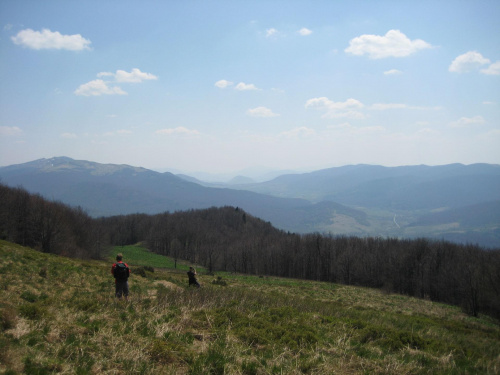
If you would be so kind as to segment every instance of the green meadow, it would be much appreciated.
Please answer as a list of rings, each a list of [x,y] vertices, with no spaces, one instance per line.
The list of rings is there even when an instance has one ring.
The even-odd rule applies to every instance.
[[[186,270],[189,264],[179,261],[175,270],[173,260],[150,252],[139,246],[116,247],[106,261],[79,260],[45,254],[0,240],[0,374],[303,374],[500,374],[500,328],[498,322],[486,316],[470,317],[456,307],[365,288],[310,281],[221,273],[210,275],[198,268],[201,289],[188,288]],[[114,299],[114,283],[110,271],[111,263],[119,251],[133,271],[129,281],[131,293],[128,303]]]
[[[127,245],[129,246],[116,246],[113,250],[109,258],[110,262],[114,262],[117,254],[121,253],[124,257],[124,261],[128,264],[136,266],[141,266],[157,268],[175,269],[188,271],[190,265],[180,259],[177,263],[172,258],[153,253],[140,246]]]

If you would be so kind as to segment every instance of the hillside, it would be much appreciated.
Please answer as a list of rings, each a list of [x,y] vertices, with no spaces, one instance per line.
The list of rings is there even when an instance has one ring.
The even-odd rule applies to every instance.
[[[113,285],[109,270],[110,262],[75,260],[41,253],[0,240],[0,373],[49,373],[234,374],[328,374],[332,373],[365,374],[440,374],[461,373],[494,374],[500,366],[500,329],[497,323],[484,317],[472,318],[465,315],[457,308],[398,295],[385,294],[375,290],[325,283],[269,277],[253,277],[233,274],[199,275],[203,289],[187,289],[185,270],[139,268],[160,264],[159,257],[134,247],[121,248],[132,269],[130,303],[113,301]]]

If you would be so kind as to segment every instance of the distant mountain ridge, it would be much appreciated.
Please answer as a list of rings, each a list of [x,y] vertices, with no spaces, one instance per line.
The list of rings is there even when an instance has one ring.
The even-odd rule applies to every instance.
[[[264,183],[234,186],[246,190],[283,197],[298,197],[312,201],[329,200],[352,206],[395,208],[396,209],[414,209],[446,207],[457,207],[498,200],[500,199],[500,165],[480,164],[464,165],[460,163],[441,166],[413,166],[389,167],[366,165],[354,165],[327,169],[301,174],[285,175]]]
[[[144,168],[125,165],[102,164],[63,157],[58,157],[0,168],[0,182],[13,186],[21,185],[29,191],[40,194],[47,198],[82,207],[93,216],[105,216],[134,213],[152,214],[167,211],[176,211],[229,205],[241,208],[253,215],[270,222],[278,228],[299,233],[316,232],[365,236],[374,236],[450,238],[460,242],[472,241],[485,246],[500,247],[500,220],[498,216],[500,197],[500,166],[490,164],[388,167],[368,165],[355,165],[325,169],[308,173],[283,175],[263,183],[230,184],[225,185],[204,183],[189,176],[155,172]]]
[[[271,222],[278,228],[298,232],[305,228],[315,229],[322,221],[328,223],[335,212],[355,213],[355,217],[362,218],[364,213],[339,205],[332,206],[331,202],[319,203],[314,204],[304,199],[282,198],[246,191],[223,188],[206,187],[176,176],[168,172],[161,173],[142,168],[125,165],[103,164],[71,159],[66,157],[58,157],[49,159],[42,159],[27,163],[0,168],[1,181],[11,186],[22,186],[31,192],[38,193],[49,199],[58,200],[74,206],[81,206],[93,216],[105,216],[136,213],[152,214],[168,211],[176,211],[200,208],[217,207],[229,205],[242,208],[251,214]],[[313,223],[307,220],[312,217]]]

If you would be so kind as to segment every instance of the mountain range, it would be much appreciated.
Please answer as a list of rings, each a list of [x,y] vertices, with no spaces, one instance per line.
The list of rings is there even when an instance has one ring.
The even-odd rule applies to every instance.
[[[319,170],[314,172],[282,175],[269,181],[258,183],[243,183],[249,180],[242,176],[226,185],[202,182],[189,176],[157,172],[143,168],[124,165],[104,164],[61,157],[55,157],[0,168],[0,182],[10,186],[21,186],[30,192],[74,206],[81,206],[93,217],[138,213],[150,214],[229,205],[242,208],[248,213],[270,222],[278,228],[297,233],[320,232],[324,233],[365,236],[426,237],[478,244],[482,246],[500,248],[500,166],[490,164],[386,167],[371,165],[353,165]]]

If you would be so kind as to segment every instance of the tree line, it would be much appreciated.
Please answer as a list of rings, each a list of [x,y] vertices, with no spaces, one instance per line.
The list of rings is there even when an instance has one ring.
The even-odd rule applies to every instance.
[[[46,252],[82,258],[102,258],[111,246],[142,243],[153,252],[204,266],[211,272],[222,271],[306,279],[383,289],[390,293],[398,293],[460,306],[471,315],[485,313],[500,319],[500,250],[486,250],[474,245],[460,245],[449,242],[424,239],[405,239],[370,237],[336,236],[317,233],[301,235],[276,229],[269,223],[254,217],[237,207],[222,207],[151,215],[135,214],[92,219],[83,209],[70,207],[61,203],[48,201],[40,196],[28,193],[23,188],[12,188],[0,184],[0,238]]]

